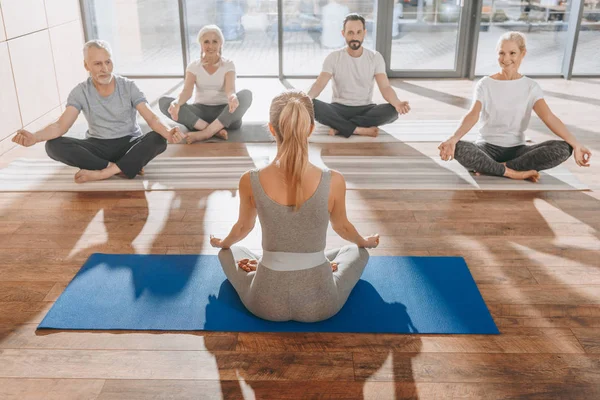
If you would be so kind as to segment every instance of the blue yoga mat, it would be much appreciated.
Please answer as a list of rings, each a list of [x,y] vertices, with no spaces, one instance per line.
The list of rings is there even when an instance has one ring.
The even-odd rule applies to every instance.
[[[217,257],[204,255],[128,255],[93,254],[70,283],[37,328],[92,330],[166,330],[185,331],[194,330],[264,332],[351,332],[396,333],[493,334],[499,333],[463,258],[457,257],[371,257],[361,279],[355,287],[346,304],[338,314],[328,320],[316,323],[284,322],[264,321],[247,311],[222,271]]]

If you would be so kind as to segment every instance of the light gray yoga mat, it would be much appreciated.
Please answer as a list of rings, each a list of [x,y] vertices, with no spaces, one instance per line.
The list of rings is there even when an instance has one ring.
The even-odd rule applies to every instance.
[[[118,191],[204,189],[237,189],[240,176],[246,171],[266,164],[270,158],[261,153],[252,157],[193,157],[157,158],[145,167],[145,175],[129,180],[116,176],[104,181],[77,184],[72,180],[77,169],[46,159],[17,159],[0,171],[0,191]],[[473,176],[455,161],[447,162],[425,156],[419,157],[382,156],[378,157],[362,156],[324,156],[312,162],[340,171],[345,177],[349,189],[392,190],[529,190],[540,191],[587,190],[587,186],[579,181],[567,168],[560,166],[551,170],[542,172],[540,182],[517,181],[499,177]]]
[[[371,189],[375,190],[396,189],[435,190],[489,190],[550,191],[573,190],[588,190],[588,186],[584,184],[564,166],[559,166],[550,170],[540,172],[541,178],[539,182],[521,181],[501,177],[483,176],[476,176],[469,172],[456,161],[445,162],[438,158],[418,157],[380,156],[376,157],[364,156],[322,156],[322,162],[330,168],[337,170],[344,175],[349,189]]]

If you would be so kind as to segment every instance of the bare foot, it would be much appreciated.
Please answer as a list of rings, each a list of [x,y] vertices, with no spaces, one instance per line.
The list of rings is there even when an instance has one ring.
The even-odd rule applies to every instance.
[[[108,175],[102,170],[87,170],[81,169],[75,174],[74,179],[76,183],[83,183],[87,182],[94,181],[104,180],[108,178],[113,175]]]
[[[338,269],[338,263],[336,262],[330,262],[331,268],[332,268],[332,272],[336,272]]]
[[[534,170],[524,171],[516,171],[509,168],[506,168],[504,175],[506,177],[517,180],[528,180],[535,183],[539,181],[540,177],[539,172]]]
[[[378,135],[379,128],[377,127],[357,127],[354,132],[359,135],[364,136],[377,137]]]
[[[339,131],[332,128],[330,128],[328,132],[328,133],[330,136],[334,136],[339,133]]]
[[[250,260],[251,259],[243,259],[238,261],[238,267],[249,273],[249,272],[256,271],[258,262],[254,259]]]
[[[227,140],[228,138],[228,133],[226,129],[222,129],[214,135],[224,140]]]
[[[143,176],[145,175],[145,172],[143,168],[138,172],[138,175]]]
[[[186,140],[187,144],[191,144],[199,140],[200,140],[199,133],[202,131],[197,131],[193,132],[189,132],[186,138]]]

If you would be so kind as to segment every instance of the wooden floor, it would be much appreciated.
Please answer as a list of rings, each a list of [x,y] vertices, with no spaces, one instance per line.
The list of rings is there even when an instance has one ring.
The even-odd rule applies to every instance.
[[[185,253],[216,254],[208,244],[208,234],[225,235],[236,218],[238,202],[237,193],[229,191],[201,191],[106,193],[0,193],[0,399],[285,399],[465,399],[600,399],[600,185],[599,80],[541,81],[551,107],[595,153],[590,169],[577,168],[571,159],[566,165],[593,189],[589,192],[391,191],[349,191],[348,200],[349,217],[363,234],[381,233],[381,244],[371,255],[463,255],[502,334],[497,336],[330,334],[61,332],[36,333],[35,328],[85,260],[93,252],[174,254]],[[397,81],[394,86],[414,105],[411,118],[458,119],[464,111],[473,84],[468,81]],[[239,155],[245,152],[243,143],[184,146],[187,155]],[[347,154],[377,155],[392,154],[404,144],[386,143],[363,146],[330,145]],[[259,232],[254,232],[243,244],[256,249],[260,247]],[[327,246],[338,246],[344,242],[330,231]],[[549,133],[540,129],[530,135],[548,139]],[[260,79],[249,83],[260,87]]]

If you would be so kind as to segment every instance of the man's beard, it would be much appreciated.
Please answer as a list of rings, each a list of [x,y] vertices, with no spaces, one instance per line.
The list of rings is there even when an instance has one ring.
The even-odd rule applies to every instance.
[[[361,46],[362,44],[363,43],[357,40],[353,40],[353,41],[348,42],[349,47],[353,50],[358,50]]]
[[[114,76],[112,73],[111,73],[109,77],[105,77],[101,78],[99,77],[97,78],[97,82],[104,85],[110,84]]]

